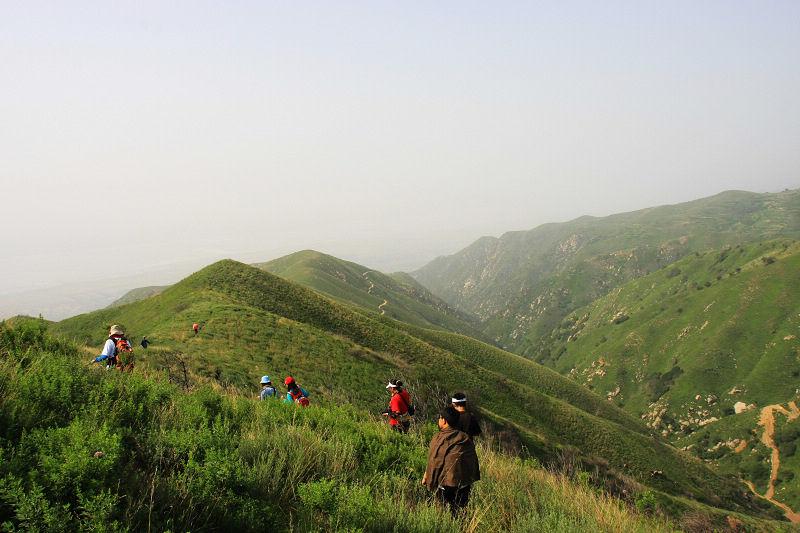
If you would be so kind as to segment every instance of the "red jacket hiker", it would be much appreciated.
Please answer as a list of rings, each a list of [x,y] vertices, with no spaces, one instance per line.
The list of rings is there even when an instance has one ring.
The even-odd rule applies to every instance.
[[[192,326],[193,331],[195,335],[199,332],[199,325],[198,323],[194,323]]]
[[[388,409],[383,413],[389,417],[389,423],[392,429],[403,432],[409,431],[410,423],[408,417],[410,408],[412,404],[410,395],[407,390],[402,388],[402,382],[395,380],[391,380],[386,388],[390,390],[392,395],[390,401]]]

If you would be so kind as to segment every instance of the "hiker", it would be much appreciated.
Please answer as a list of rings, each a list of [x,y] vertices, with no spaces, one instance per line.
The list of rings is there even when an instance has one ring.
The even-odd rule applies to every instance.
[[[452,405],[459,414],[459,418],[458,429],[466,433],[471,438],[481,435],[482,432],[477,415],[470,410],[467,401],[466,395],[462,392],[458,392],[453,395],[451,399]]]
[[[293,377],[287,376],[284,381],[287,388],[287,394],[284,403],[290,404],[292,403],[306,407],[310,404],[308,397],[309,395],[307,391],[298,385]]]
[[[146,336],[143,336],[141,341],[140,344],[143,349],[147,349],[148,346],[150,342],[147,338]]]
[[[130,343],[126,338],[123,329],[118,325],[112,325],[109,331],[109,336],[104,345],[102,353],[97,357],[92,359],[92,362],[98,363],[106,361],[106,370],[115,367],[121,370],[133,370],[132,349]]]
[[[277,389],[273,385],[268,375],[264,375],[261,379],[260,384],[262,385],[262,389],[260,393],[260,400],[264,400],[268,398],[280,398]]]
[[[197,335],[200,327],[198,323],[193,323],[192,328],[194,335]]]
[[[402,381],[391,379],[385,388],[390,391],[391,397],[388,408],[382,412],[382,415],[388,417],[391,429],[403,433],[407,433],[410,427],[410,417],[413,413],[413,407],[411,401],[410,395],[403,385]]]
[[[465,433],[455,428],[459,423],[459,414],[453,406],[447,406],[439,415],[438,424],[440,431],[434,435],[430,445],[427,466],[422,483],[435,493],[436,500],[442,504],[448,506],[455,517],[467,506],[472,484],[480,479],[478,459],[472,439]]]

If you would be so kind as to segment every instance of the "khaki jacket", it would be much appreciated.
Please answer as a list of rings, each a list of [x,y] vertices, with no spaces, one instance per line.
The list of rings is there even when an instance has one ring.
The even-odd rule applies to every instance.
[[[431,490],[436,490],[440,487],[463,487],[468,486],[480,479],[479,464],[474,444],[467,434],[456,429],[448,428],[437,433],[431,441],[425,478],[427,487]]]

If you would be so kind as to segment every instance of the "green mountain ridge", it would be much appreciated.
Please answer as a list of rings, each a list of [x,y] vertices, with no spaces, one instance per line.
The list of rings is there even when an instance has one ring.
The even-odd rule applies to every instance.
[[[119,307],[120,306],[138,301],[160,294],[170,286],[166,285],[164,286],[149,286],[132,289],[127,292],[122,296],[107,306],[109,308]]]
[[[411,324],[457,332],[481,339],[477,318],[453,308],[431,293],[409,275],[404,273],[385,274],[361,265],[312,250],[304,250],[264,263],[257,263],[253,266],[323,293],[340,302],[354,305]]]
[[[291,372],[322,404],[346,402],[376,412],[387,402],[382,384],[391,376],[400,376],[411,385],[419,402],[421,416],[432,413],[443,396],[454,390],[464,390],[478,399],[485,417],[499,427],[514,430],[527,448],[541,456],[554,456],[562,446],[573,446],[585,456],[600,458],[618,471],[679,500],[689,498],[716,506],[764,516],[767,505],[746,495],[737,481],[721,477],[696,460],[649,434],[639,421],[575,383],[532,362],[462,336],[401,323],[337,303],[313,291],[263,271],[232,261],[222,261],[198,272],[152,298],[119,307],[81,315],[50,326],[54,332],[99,347],[110,323],[123,323],[131,337],[146,334],[155,343],[150,351],[138,350],[141,366],[173,372],[169,365],[180,359],[192,372],[206,379],[252,390],[262,372],[280,376]],[[198,320],[203,326],[199,335],[192,336],[189,325]],[[652,477],[654,469],[664,474]]]
[[[740,191],[729,191],[711,197],[680,204],[657,207],[599,218],[586,216],[564,223],[545,224],[529,231],[508,232],[499,238],[484,237],[454,255],[438,258],[412,274],[423,286],[456,308],[477,315],[483,321],[483,332],[500,345],[533,357],[545,348],[542,339],[570,313],[629,281],[657,270],[693,252],[784,236],[800,237],[800,189],[778,193],[759,194]]]
[[[677,444],[721,465],[724,471],[740,474],[765,491],[770,453],[761,443],[755,417],[761,407],[800,400],[800,242],[783,239],[693,254],[652,274],[630,282],[567,317],[546,341],[551,346],[536,359],[605,396],[644,421]],[[789,480],[800,474],[800,461],[793,460],[793,447],[800,443],[800,422],[787,423],[786,448],[792,454],[781,458],[781,473]],[[777,494],[796,509],[800,504],[800,486],[784,482]],[[734,414],[735,403],[752,410],[751,414]],[[747,443],[746,453],[734,449]]]
[[[462,333],[486,341],[479,329],[480,325],[477,318],[464,312],[456,310],[434,295],[408,274],[402,272],[387,274],[326,254],[312,250],[303,250],[271,261],[251,264],[255,267],[316,290],[342,303],[349,304],[411,324]],[[114,307],[152,297],[166,290],[170,286],[154,286],[132,289],[109,306]]]

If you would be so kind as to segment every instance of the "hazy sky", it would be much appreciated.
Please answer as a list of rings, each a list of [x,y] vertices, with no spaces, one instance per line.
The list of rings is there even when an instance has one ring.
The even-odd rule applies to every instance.
[[[253,261],[312,247],[388,270],[417,267],[438,254],[451,253],[478,237],[588,214],[598,215],[697,198],[728,189],[766,191],[800,187],[800,8],[799,1],[545,2],[263,2],[48,2],[0,0],[0,294],[68,283],[193,268],[225,255]]]

